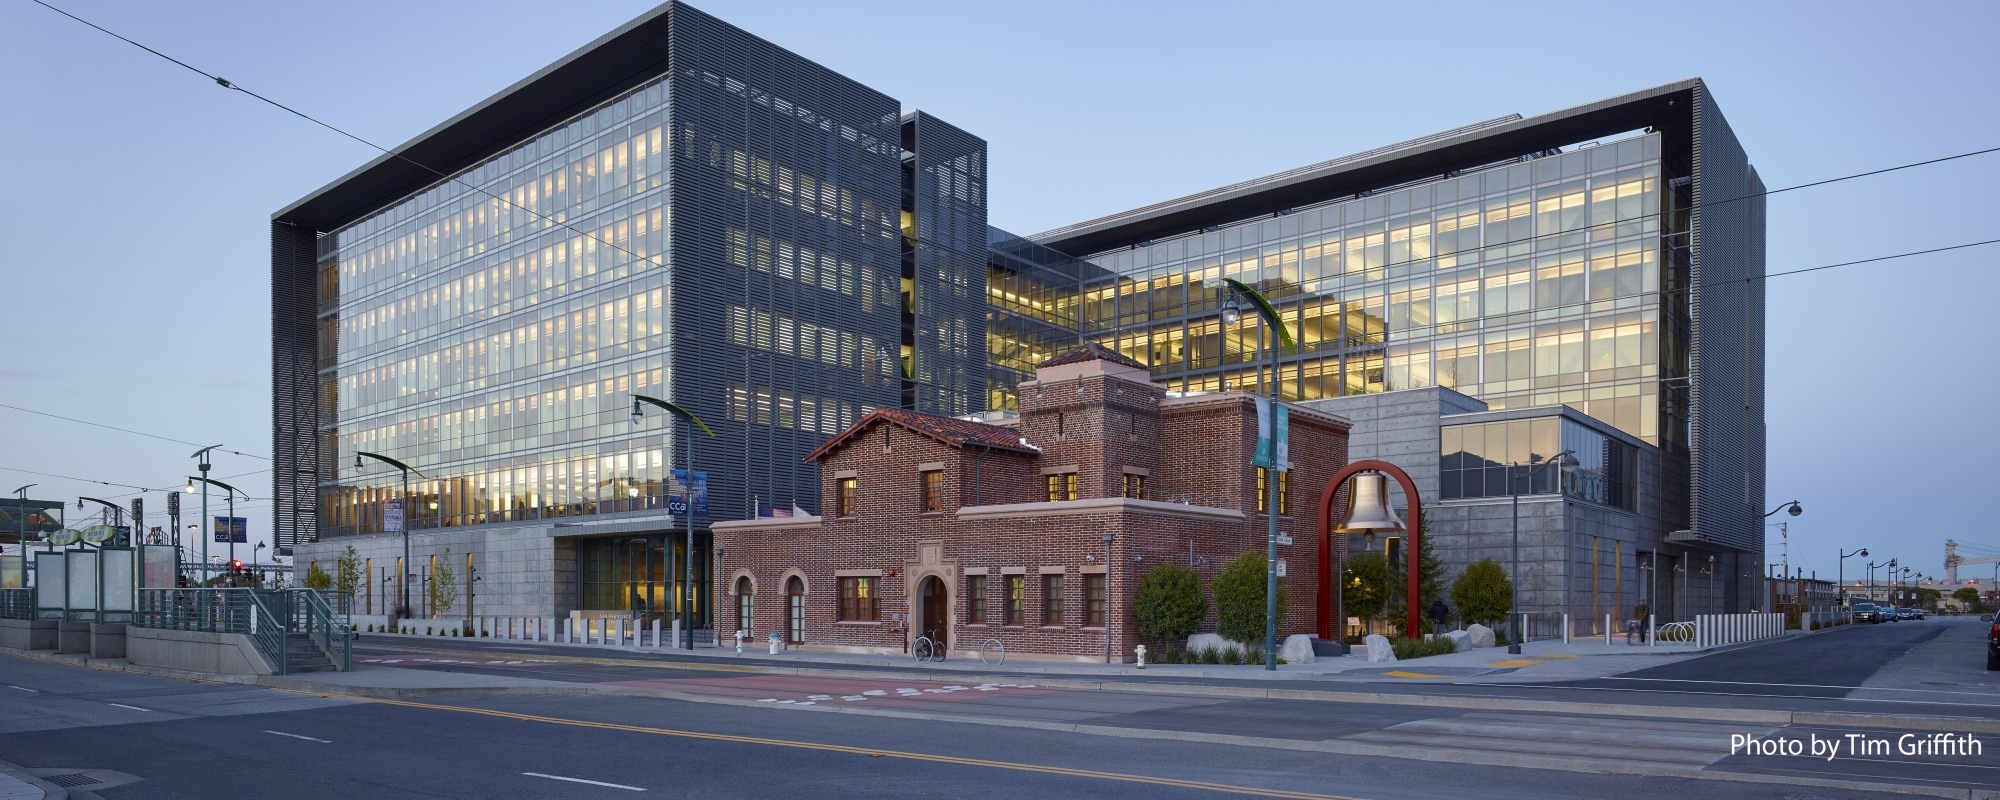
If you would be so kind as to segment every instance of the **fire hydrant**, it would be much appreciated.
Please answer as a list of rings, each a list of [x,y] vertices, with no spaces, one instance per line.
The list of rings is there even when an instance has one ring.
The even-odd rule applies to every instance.
[[[780,633],[776,631],[772,631],[769,636],[769,655],[780,655],[783,642]]]
[[[747,631],[738,629],[735,633],[735,652],[739,654],[744,653],[744,642],[748,635]]]
[[[1145,659],[1147,650],[1143,644],[1135,646],[1136,662],[1136,667],[1143,670],[1146,665]]]

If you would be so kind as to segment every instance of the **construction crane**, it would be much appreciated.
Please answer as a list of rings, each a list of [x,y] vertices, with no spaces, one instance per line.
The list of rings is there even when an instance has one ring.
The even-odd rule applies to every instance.
[[[1958,568],[1962,565],[1989,564],[1994,565],[1995,574],[1993,586],[2000,587],[2000,549],[1973,543],[1966,543],[1967,548],[1975,553],[1970,556],[1960,556],[1957,551],[1961,543],[1948,539],[1945,546],[1945,581],[1948,586],[1955,587],[1959,585]],[[1977,585],[1978,579],[1970,579],[1971,585]]]

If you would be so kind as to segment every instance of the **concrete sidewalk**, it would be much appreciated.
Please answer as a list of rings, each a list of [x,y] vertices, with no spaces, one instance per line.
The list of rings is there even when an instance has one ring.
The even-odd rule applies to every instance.
[[[68,796],[67,791],[61,788],[33,778],[23,768],[8,762],[0,761],[0,800],[65,800]]]

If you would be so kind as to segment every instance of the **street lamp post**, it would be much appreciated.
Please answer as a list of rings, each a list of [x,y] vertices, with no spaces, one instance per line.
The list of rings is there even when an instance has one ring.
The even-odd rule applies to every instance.
[[[1838,599],[1844,614],[1848,606],[1846,599],[1846,588],[1844,582],[1844,559],[1853,556],[1867,557],[1869,554],[1867,548],[1860,548],[1852,552],[1839,554],[1837,573],[1837,584],[1840,588]]]
[[[421,472],[394,458],[379,454],[357,450],[355,454],[354,467],[357,471],[362,468],[362,461],[364,457],[398,468],[401,472],[402,491],[399,500],[399,518],[398,523],[403,541],[403,554],[398,579],[401,597],[400,618],[407,618],[411,608],[408,587],[408,572],[412,567],[410,551],[409,519],[412,511],[409,507],[409,474],[415,472],[421,477],[425,477]]]
[[[27,588],[27,570],[28,552],[26,547],[27,533],[27,517],[26,490],[37,485],[32,483],[18,488],[14,491],[19,499],[19,504],[17,508],[17,517],[19,524],[19,536],[17,541],[20,559],[19,570],[19,576],[20,588]]]
[[[199,482],[203,485],[204,503],[204,519],[207,515],[205,503],[207,485],[213,485],[226,491],[228,517],[231,527],[228,545],[229,561],[234,562],[235,524],[233,505],[235,497],[240,493],[246,500],[250,497],[241,490],[219,480],[189,476],[187,490],[191,492],[195,483]]]
[[[1509,467],[1512,520],[1512,566],[1510,583],[1512,594],[1509,618],[1509,654],[1518,654],[1522,652],[1523,627],[1520,623],[1521,613],[1521,576],[1518,515],[1519,487],[1514,483],[1522,465],[1517,462]],[[1531,458],[1527,476],[1531,489],[1534,476],[1551,464],[1558,465],[1558,494],[1562,491],[1560,470],[1580,464],[1571,450],[1564,450],[1538,464]]]
[[[1265,511],[1267,534],[1267,559],[1265,653],[1266,671],[1275,671],[1277,656],[1276,628],[1278,519],[1280,511],[1279,480],[1282,467],[1277,451],[1275,421],[1277,405],[1280,401],[1280,345],[1289,350],[1297,351],[1287,328],[1275,310],[1264,297],[1250,286],[1232,278],[1222,278],[1233,294],[1221,311],[1221,320],[1224,326],[1234,325],[1242,316],[1238,300],[1246,300],[1253,306],[1273,335],[1270,350],[1271,379],[1267,385],[1270,409],[1273,420],[1272,439],[1266,462]],[[1262,347],[1264,336],[1260,330],[1259,342]]]
[[[680,617],[684,634],[685,649],[694,650],[692,609],[695,599],[693,582],[694,536],[694,490],[693,433],[696,428],[713,437],[713,431],[694,414],[671,402],[648,396],[634,394],[631,416],[635,424],[643,422],[643,409],[641,403],[651,404],[687,421],[689,425],[689,433],[685,448],[686,472],[684,503],[685,529],[683,583],[684,596],[680,601]]]
[[[198,459],[198,470],[203,480],[201,490],[201,562],[205,570],[209,569],[208,542],[210,538],[207,527],[211,524],[207,504],[207,476],[211,468],[209,452],[224,445],[219,444],[201,448],[190,457]],[[193,493],[193,482],[189,482],[188,492]]]

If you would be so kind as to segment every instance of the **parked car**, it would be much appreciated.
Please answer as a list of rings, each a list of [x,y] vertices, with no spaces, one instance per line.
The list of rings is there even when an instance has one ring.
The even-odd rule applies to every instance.
[[[1992,623],[1989,633],[1987,659],[1987,670],[1992,671],[2000,671],[2000,621],[1996,621],[1994,616],[1988,615],[1980,617],[1981,621],[1987,621]]]
[[[1921,609],[1913,608],[1898,608],[1897,613],[1898,619],[1904,619],[1921,620],[1925,618]]]
[[[1852,605],[1851,612],[1855,623],[1880,623],[1884,621],[1885,613],[1873,603],[1860,602]]]

